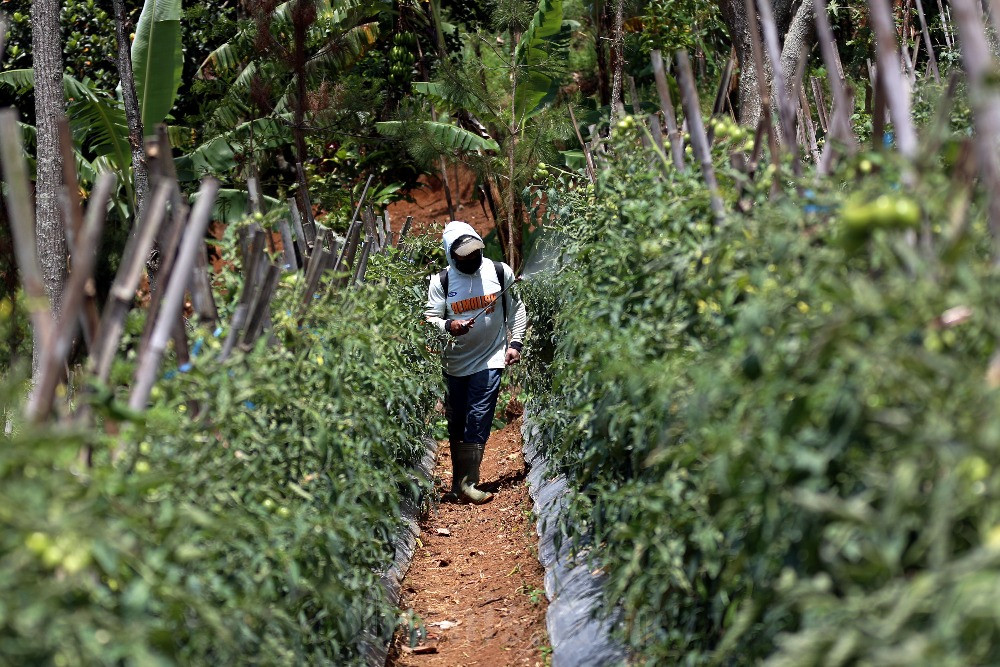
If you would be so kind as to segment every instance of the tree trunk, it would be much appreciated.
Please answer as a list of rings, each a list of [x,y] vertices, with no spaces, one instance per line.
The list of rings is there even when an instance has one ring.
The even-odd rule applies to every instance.
[[[610,87],[608,83],[608,59],[604,41],[606,20],[606,3],[598,1],[595,5],[595,45],[597,57],[598,93],[601,105],[610,105]]]
[[[135,201],[135,208],[133,212],[133,220],[138,221],[143,219],[149,188],[149,172],[145,154],[144,139],[144,130],[136,92],[131,56],[131,45],[126,28],[124,0],[113,0],[113,5],[117,46],[117,65],[121,82],[122,95],[129,132],[129,142],[131,147]],[[161,159],[173,159],[168,155],[164,155]]]
[[[624,61],[624,43],[623,26],[624,0],[615,0],[613,58],[613,80],[611,98],[611,115],[616,116],[622,103],[622,92]]]
[[[62,218],[60,214],[59,197],[62,180],[62,159],[59,140],[58,119],[65,107],[63,76],[62,47],[60,41],[60,0],[35,0],[31,6],[33,63],[35,77],[34,93],[35,97],[37,133],[36,224],[37,246],[44,285],[55,313],[59,312],[66,275],[67,249]],[[32,361],[33,377],[39,366],[41,348],[36,330]]]
[[[741,126],[756,127],[761,115],[761,102],[756,69],[753,63],[750,29],[744,0],[721,0],[719,4],[723,20],[727,27],[740,67],[738,90],[739,99],[737,117]],[[787,91],[794,92],[797,82],[793,81],[800,60],[807,57],[814,39],[813,18],[813,0],[774,0],[773,5],[774,18],[782,45],[781,56]],[[769,88],[773,74],[769,65],[766,61],[764,76]]]
[[[786,90],[793,98],[797,98],[797,90],[802,82],[795,78],[801,67],[803,61],[808,58],[809,53],[815,40],[814,0],[803,0],[791,20],[784,37],[781,55],[782,70],[785,76]]]

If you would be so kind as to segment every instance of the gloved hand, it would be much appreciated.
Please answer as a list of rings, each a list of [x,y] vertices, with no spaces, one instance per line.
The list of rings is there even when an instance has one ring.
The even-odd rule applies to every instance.
[[[469,332],[474,325],[474,321],[470,319],[466,319],[464,320],[449,320],[448,327],[449,325],[449,333],[455,336],[460,336]]]

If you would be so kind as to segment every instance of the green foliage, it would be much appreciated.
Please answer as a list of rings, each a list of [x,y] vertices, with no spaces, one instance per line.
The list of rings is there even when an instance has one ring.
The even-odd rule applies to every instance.
[[[162,122],[173,107],[181,81],[183,63],[181,23],[182,9],[182,0],[145,0],[136,28],[135,36],[131,48],[131,53],[136,92],[140,107],[140,115],[144,130],[148,134],[153,134],[157,125]]]
[[[172,372],[154,391],[153,405],[114,436],[15,425],[14,435],[0,437],[0,661],[13,664],[363,664],[359,642],[367,630],[384,639],[395,625],[395,611],[383,594],[379,578],[394,556],[389,541],[398,528],[399,503],[422,492],[409,471],[424,452],[423,438],[439,384],[438,365],[427,355],[420,315],[424,296],[421,270],[399,257],[375,256],[366,287],[316,301],[301,328],[291,312],[301,300],[301,280],[284,280],[279,288],[273,316],[281,346],[261,346],[220,366],[214,359],[220,340],[199,328],[192,368]],[[95,408],[105,417],[123,414],[116,395],[103,389],[95,395]],[[240,287],[229,273],[221,310],[229,312]],[[84,443],[94,446],[95,467],[80,470],[78,452]],[[223,244],[229,260],[237,226],[232,225]],[[12,388],[3,388],[0,414],[11,404]],[[111,446],[123,453],[116,463],[108,460]],[[141,331],[141,319],[129,323],[129,332]],[[128,368],[116,368],[115,375],[128,377]]]
[[[1000,420],[997,416],[999,374],[991,358],[1000,343],[997,302],[998,276],[978,199],[969,227],[938,225],[959,195],[939,166],[924,172],[910,193],[937,252],[919,253],[900,231],[875,223],[859,247],[844,249],[838,207],[847,193],[833,181],[821,182],[807,200],[780,196],[713,227],[706,194],[697,177],[673,173],[665,179],[636,156],[635,134],[623,133],[595,192],[554,185],[544,194],[569,260],[554,277],[525,283],[537,341],[553,340],[551,364],[540,351],[527,360],[552,374],[532,381],[532,409],[556,464],[574,484],[572,539],[593,530],[593,556],[608,574],[608,599],[624,606],[628,640],[647,664],[993,664],[1000,660],[1000,615],[992,601],[1000,568]],[[850,189],[869,201],[898,188],[898,166],[888,160]],[[724,191],[734,198],[727,172],[721,171]]]
[[[494,140],[482,137],[462,128],[450,124],[431,121],[422,121],[420,130],[422,135],[437,146],[438,152],[463,151],[495,151],[500,148]],[[403,132],[405,124],[401,121],[386,121],[375,124],[381,133],[391,137],[400,136]]]

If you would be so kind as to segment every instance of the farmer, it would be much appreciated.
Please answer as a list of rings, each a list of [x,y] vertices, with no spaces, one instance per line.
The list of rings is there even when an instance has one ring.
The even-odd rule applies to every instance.
[[[484,451],[495,413],[503,367],[519,362],[527,319],[524,304],[512,289],[498,297],[499,293],[515,281],[513,271],[507,264],[483,259],[484,242],[468,223],[452,220],[443,230],[443,244],[449,267],[431,277],[425,314],[427,321],[451,336],[442,354],[446,386],[445,407],[453,469],[452,489],[444,496],[445,501],[481,504],[491,501],[493,494],[476,488]]]

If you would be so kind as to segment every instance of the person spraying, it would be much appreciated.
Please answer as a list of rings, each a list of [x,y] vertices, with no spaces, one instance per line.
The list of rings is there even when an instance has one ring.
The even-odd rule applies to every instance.
[[[475,488],[479,481],[480,467],[496,409],[503,368],[519,362],[527,320],[525,306],[514,290],[507,289],[515,280],[514,271],[505,263],[483,259],[483,238],[466,222],[452,221],[444,229],[442,242],[449,267],[431,277],[425,313],[427,321],[452,337],[442,353],[444,377],[446,382],[445,407],[453,472],[451,491],[444,496],[445,502],[463,502],[482,504],[491,501],[494,494]]]

